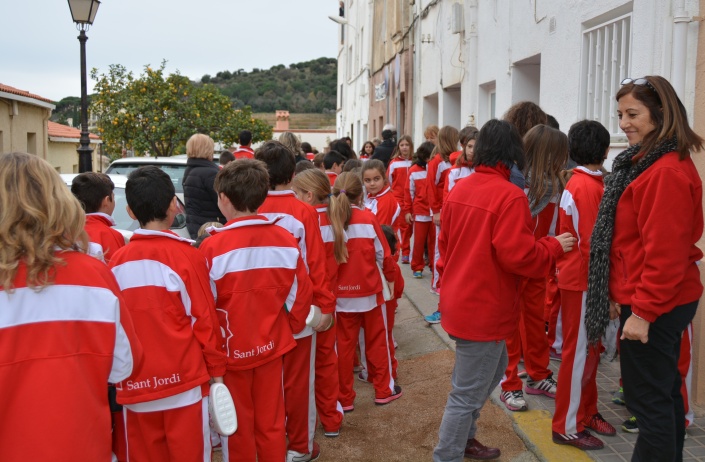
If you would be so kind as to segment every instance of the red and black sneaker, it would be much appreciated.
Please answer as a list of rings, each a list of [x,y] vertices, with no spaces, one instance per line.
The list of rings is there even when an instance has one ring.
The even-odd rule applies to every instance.
[[[552,433],[553,442],[557,444],[570,445],[582,450],[598,450],[603,448],[604,444],[601,440],[591,435],[589,431],[585,430],[576,434],[572,434],[566,435],[558,433],[554,431]]]
[[[582,424],[587,428],[589,428],[594,431],[598,434],[606,436],[614,436],[616,433],[616,429],[602,417],[600,413],[595,414],[594,416],[586,417]]]

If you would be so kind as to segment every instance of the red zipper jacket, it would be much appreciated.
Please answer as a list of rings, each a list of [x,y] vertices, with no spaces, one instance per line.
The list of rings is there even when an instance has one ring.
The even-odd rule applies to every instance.
[[[703,290],[697,265],[704,255],[696,245],[703,232],[702,183],[691,157],[681,161],[677,152],[672,152],[663,156],[631,183],[621,196],[617,206],[610,257],[610,269],[609,288],[611,299],[621,304],[631,305],[633,313],[650,322],[680,305],[698,300]]]
[[[170,231],[154,231],[137,229],[128,245],[117,251],[109,265],[119,284],[145,352],[144,364],[139,373],[130,379],[117,385],[119,402],[127,405],[152,401],[177,395],[207,384],[210,378],[224,375],[226,359],[222,348],[223,342],[216,313],[205,258],[191,245],[192,241],[182,238]],[[194,391],[193,395],[200,400],[200,393]]]
[[[428,195],[431,208],[433,214],[440,213],[443,203],[446,178],[449,173],[452,166],[449,161],[443,161],[441,155],[437,154],[429,162],[427,166],[428,177],[427,185]]]
[[[441,322],[444,329],[452,336],[473,341],[501,341],[513,334],[518,326],[519,315],[517,299],[521,277],[538,277],[548,275],[551,270],[555,270],[555,260],[563,252],[560,243],[554,238],[535,239],[526,195],[509,181],[509,170],[503,164],[496,167],[477,166],[474,174],[459,182],[449,194],[442,213],[442,224],[439,245],[442,263],[439,267],[443,288],[440,299]]]
[[[108,264],[115,251],[125,246],[125,240],[122,234],[112,227],[115,223],[112,217],[103,213],[91,213],[86,215],[86,223],[84,228],[89,237],[91,247],[90,254],[100,259],[100,255],[93,255],[98,252],[102,255],[103,260]]]
[[[326,258],[327,274],[331,291],[334,295],[337,291],[337,278],[339,265],[335,259],[334,248],[334,237],[332,227],[327,212],[327,204],[319,204],[314,207],[318,214],[322,238],[324,245]]]
[[[403,204],[404,194],[404,190],[407,182],[409,170],[412,165],[412,161],[401,157],[396,158],[391,160],[387,169],[387,174],[388,182],[396,199],[399,204]]]
[[[428,197],[428,190],[426,184],[428,180],[426,168],[422,167],[415,163],[409,170],[408,180],[405,188],[405,192],[403,204],[403,214],[411,213],[415,220],[424,221],[431,221],[432,217]]]
[[[302,331],[311,306],[312,286],[296,242],[289,232],[276,224],[277,218],[270,220],[262,216],[248,216],[229,221],[223,228],[213,228],[209,231],[212,236],[204,240],[199,250],[205,255],[217,296],[216,306],[221,328],[225,336],[228,370],[245,370],[257,367],[285,354],[296,346],[293,333]]]
[[[392,226],[401,213],[401,208],[390,187],[388,186],[375,195],[368,194],[365,200],[365,207],[375,215],[380,225],[387,225]]]
[[[571,251],[559,258],[557,262],[557,284],[560,289],[575,291],[587,291],[587,286],[591,235],[596,221],[599,207],[604,191],[603,177],[601,171],[593,172],[580,166],[573,169],[573,175],[567,183],[560,202],[559,217],[560,228],[557,234],[570,233],[578,239],[577,246]]]

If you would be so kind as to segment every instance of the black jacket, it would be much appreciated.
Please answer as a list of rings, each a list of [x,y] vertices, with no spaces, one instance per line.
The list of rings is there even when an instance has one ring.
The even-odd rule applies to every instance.
[[[219,167],[212,161],[199,158],[188,158],[187,167],[184,174],[183,181],[187,228],[192,238],[196,239],[199,228],[205,223],[211,221],[217,221],[224,224],[226,220],[218,208],[218,198],[214,188],[215,177],[219,171]]]
[[[388,139],[383,141],[375,148],[374,153],[371,159],[376,159],[380,160],[384,163],[385,169],[387,168],[396,145],[393,139]]]

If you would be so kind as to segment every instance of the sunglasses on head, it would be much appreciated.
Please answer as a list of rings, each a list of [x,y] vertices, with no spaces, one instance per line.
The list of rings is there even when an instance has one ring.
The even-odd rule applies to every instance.
[[[658,93],[651,83],[645,78],[640,78],[634,79],[630,78],[626,78],[621,81],[621,85],[633,84],[635,85],[644,86],[644,85],[651,89],[654,93],[658,94]]]

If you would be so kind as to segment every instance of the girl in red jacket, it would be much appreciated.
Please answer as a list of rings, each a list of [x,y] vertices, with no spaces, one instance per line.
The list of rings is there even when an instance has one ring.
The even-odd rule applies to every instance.
[[[527,409],[523,395],[523,384],[518,375],[518,363],[523,351],[524,362],[529,378],[526,385],[526,391],[530,394],[542,394],[554,398],[556,391],[556,383],[549,368],[549,347],[545,332],[544,311],[546,288],[546,279],[544,274],[537,278],[527,278],[522,281],[519,330],[507,339],[507,348],[509,363],[502,386],[501,398],[507,408],[513,411],[522,411]],[[558,211],[558,204],[565,182],[562,172],[568,158],[568,143],[566,135],[559,131],[544,125],[537,125],[528,131],[524,138],[526,164],[523,170],[527,183],[526,193],[531,213],[532,232],[537,240],[555,234]]]
[[[326,437],[338,437],[343,418],[342,410],[338,401],[339,382],[338,373],[338,357],[335,349],[336,341],[335,314],[327,315],[330,319],[329,323],[324,323],[324,327],[331,326],[326,330],[318,331],[316,340],[315,379],[315,399],[319,417]],[[327,175],[318,169],[309,169],[296,175],[292,182],[292,187],[299,199],[315,208],[318,214],[321,232],[325,248],[327,272],[331,292],[335,294],[337,286],[337,278],[339,262],[343,261],[343,255],[345,247],[345,236],[342,226],[333,226],[328,215],[328,205],[331,187]]]
[[[86,254],[88,239],[84,229],[85,217],[80,204],[50,164],[35,155],[23,153],[0,154],[0,312],[0,392],[3,398],[0,404],[0,461],[25,460],[31,451],[31,459],[61,462],[111,460],[111,420],[108,403],[107,382],[116,383],[129,378],[140,367],[143,354],[142,345],[137,339],[129,313],[115,279],[105,264]]]
[[[388,183],[383,162],[376,159],[371,159],[364,163],[362,167],[361,176],[364,183],[367,194],[365,201],[365,207],[371,211],[377,218],[380,225],[388,225],[392,226],[402,211],[397,200]]]
[[[407,182],[409,168],[412,166],[413,143],[412,138],[408,135],[403,135],[400,139],[396,148],[392,155],[387,171],[388,181],[398,204],[402,204],[404,199],[404,189]],[[401,262],[409,265],[410,241],[413,229],[401,214],[394,223],[393,229],[398,235],[400,242],[401,254]]]
[[[428,141],[420,145],[416,152],[416,160],[410,169],[406,184],[403,205],[403,212],[406,222],[413,226],[414,244],[412,254],[411,266],[414,278],[423,278],[424,260],[424,247],[428,247],[429,255],[433,255],[435,247],[435,226],[433,225],[426,185],[427,180],[427,163],[434,148],[434,144]],[[430,262],[428,267],[432,268]]]
[[[444,195],[446,179],[452,166],[450,162],[450,155],[457,150],[459,141],[459,134],[456,128],[449,126],[444,126],[438,132],[436,148],[435,152],[427,168],[427,176],[428,180],[426,186],[432,213],[433,213],[433,221],[436,227],[436,239],[435,252],[433,255],[433,276],[431,286],[431,292],[438,294],[440,286],[439,281],[439,275],[436,269],[436,264],[441,256],[438,249],[437,240],[440,233],[441,221],[441,211]],[[431,324],[440,322],[441,317],[440,310],[436,310],[432,315],[425,316],[425,320]]]
[[[336,309],[338,322],[337,341],[339,361],[340,401],[345,412],[354,410],[355,392],[353,388],[353,361],[361,323],[365,324],[365,340],[367,361],[373,365],[374,374],[370,377],[375,389],[375,404],[383,405],[401,397],[402,391],[392,378],[390,350],[394,345],[388,345],[387,324],[380,273],[380,266],[386,280],[393,283],[395,277],[394,264],[388,245],[379,224],[373,215],[360,207],[362,196],[362,184],[358,176],[347,171],[338,177],[334,185],[329,207],[332,226],[345,228],[347,243],[338,272],[337,303]]]
[[[446,187],[444,193],[444,201],[446,196],[459,180],[468,176],[474,172],[472,165],[474,152],[474,147],[477,136],[479,132],[475,127],[467,127],[463,129],[464,134],[460,140],[462,148],[462,155],[457,157],[454,165],[449,172],[446,183]]]

